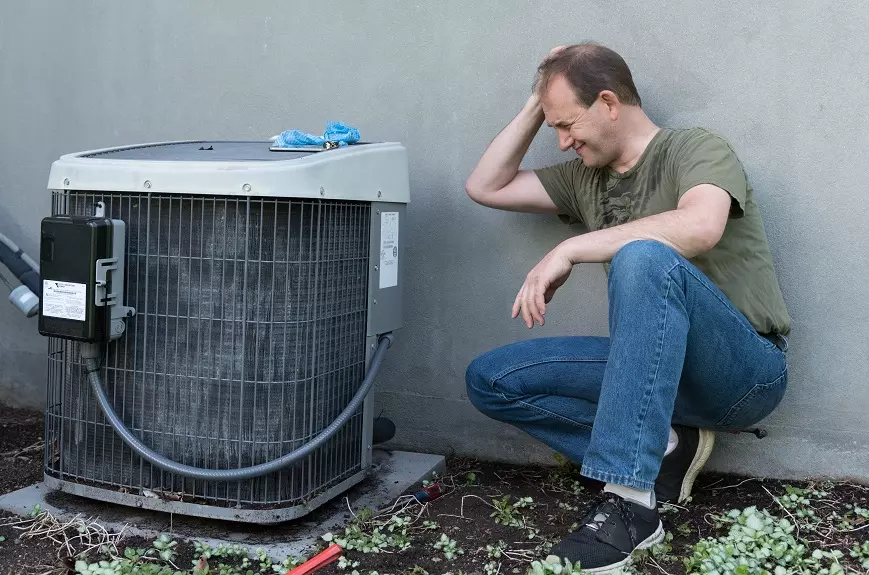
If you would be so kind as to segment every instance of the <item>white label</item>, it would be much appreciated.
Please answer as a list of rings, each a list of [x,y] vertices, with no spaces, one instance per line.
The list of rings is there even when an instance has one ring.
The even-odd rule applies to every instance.
[[[43,280],[42,299],[41,306],[43,316],[62,318],[79,321],[85,321],[86,317],[87,289],[87,284],[47,280]]]
[[[381,212],[381,219],[380,242],[379,285],[380,289],[396,286],[398,282],[398,266],[399,226],[398,224],[399,212]]]

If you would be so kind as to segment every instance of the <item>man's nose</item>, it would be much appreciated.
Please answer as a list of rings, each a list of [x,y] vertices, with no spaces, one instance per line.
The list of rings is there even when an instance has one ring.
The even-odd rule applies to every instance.
[[[572,149],[574,141],[570,134],[567,130],[559,130],[558,135],[559,143],[559,147],[562,151],[566,151]]]

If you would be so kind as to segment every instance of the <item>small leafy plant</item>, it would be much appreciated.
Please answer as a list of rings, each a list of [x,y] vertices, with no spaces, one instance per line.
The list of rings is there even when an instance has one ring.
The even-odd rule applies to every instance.
[[[527,571],[527,575],[585,575],[581,569],[579,564],[573,564],[566,559],[560,560],[551,556],[543,561],[533,561]]]
[[[360,565],[359,561],[355,561],[349,560],[346,556],[342,555],[338,558],[337,567],[340,570],[344,570],[349,568],[354,569]]]
[[[194,542],[195,555],[190,569],[184,570],[175,565],[177,542],[168,535],[162,534],[152,542],[150,547],[144,548],[127,547],[122,556],[115,556],[104,546],[100,560],[91,561],[81,556],[75,563],[76,573],[82,575],[237,575],[282,574],[305,561],[290,556],[280,563],[274,563],[261,549],[254,557],[238,545],[220,545],[214,548],[200,542]]]
[[[487,557],[491,559],[500,559],[503,555],[507,547],[506,543],[502,540],[498,540],[500,541],[495,545],[487,544],[485,549],[487,553]]]
[[[448,561],[452,561],[456,556],[464,554],[464,551],[458,547],[456,541],[450,538],[444,533],[442,533],[439,539],[433,545],[434,549],[440,550]]]
[[[809,550],[804,543],[797,541],[793,534],[795,527],[789,520],[774,517],[768,512],[752,506],[743,510],[733,510],[724,517],[717,518],[717,523],[730,525],[728,534],[724,537],[703,539],[694,546],[692,556],[685,560],[686,571],[693,574],[710,575],[729,573],[736,575],[789,575],[794,573],[818,575],[841,575],[845,573],[838,560],[844,555],[840,551]]]
[[[462,487],[470,487],[479,485],[477,476],[475,472],[468,472],[465,476],[464,484],[463,482]]]
[[[404,550],[410,547],[411,541],[408,533],[408,529],[411,522],[410,518],[399,515],[393,515],[385,524],[373,527],[370,533],[364,528],[362,522],[355,522],[347,527],[342,535],[327,533],[320,537],[327,542],[333,542],[348,550],[355,550],[365,553],[379,553],[391,550]]]
[[[863,569],[869,570],[869,541],[865,541],[862,545],[855,545],[850,551],[850,556],[859,562]]]
[[[507,526],[519,528],[526,528],[526,520],[519,510],[524,508],[531,509],[535,508],[531,497],[521,497],[515,502],[511,502],[511,497],[507,495],[500,499],[492,499],[494,510],[490,515],[496,523]]]

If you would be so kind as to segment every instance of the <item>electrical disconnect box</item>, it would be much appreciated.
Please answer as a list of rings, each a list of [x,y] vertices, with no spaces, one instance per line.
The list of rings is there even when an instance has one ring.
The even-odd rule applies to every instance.
[[[123,318],[134,315],[135,311],[122,305],[126,227],[122,220],[113,220],[102,215],[102,207],[98,207],[96,216],[55,216],[44,218],[41,225],[40,265],[42,281],[42,303],[39,320],[39,331],[42,335],[58,337],[84,342],[102,342],[119,338],[126,330]]]

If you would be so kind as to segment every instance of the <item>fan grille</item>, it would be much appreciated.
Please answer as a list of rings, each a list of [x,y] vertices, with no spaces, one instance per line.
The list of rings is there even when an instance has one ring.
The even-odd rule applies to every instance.
[[[302,446],[333,421],[357,391],[364,376],[368,283],[370,205],[363,202],[143,194],[111,194],[54,191],[52,214],[93,215],[97,201],[105,203],[107,216],[127,222],[127,253],[124,303],[137,309],[137,316],[127,319],[124,337],[105,346],[102,374],[115,411],[139,439],[158,453],[183,464],[214,469],[239,468],[266,462]],[[362,409],[329,442],[298,463],[279,472],[251,480],[228,482],[192,480],[160,470],[135,455],[109,427],[90,391],[75,342],[52,338],[49,344],[49,384],[46,417],[46,473],[55,478],[141,495],[171,496],[206,504],[252,508],[285,507],[306,501],[362,470]]]

